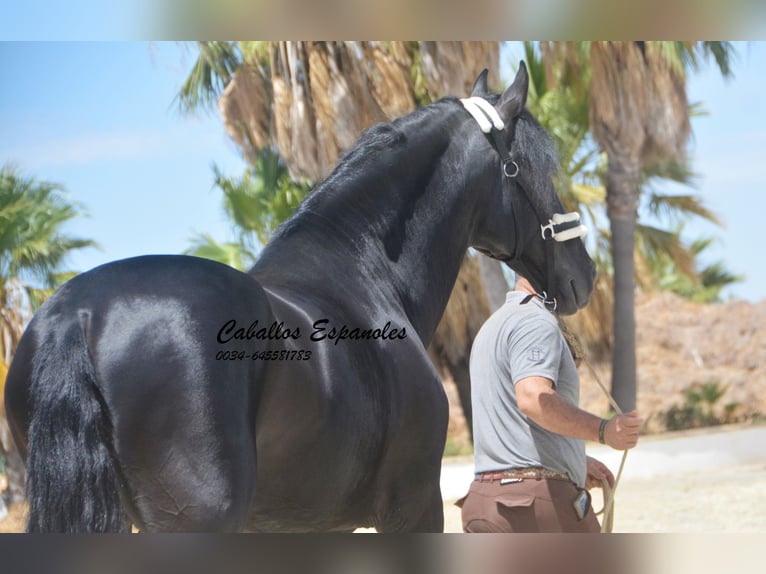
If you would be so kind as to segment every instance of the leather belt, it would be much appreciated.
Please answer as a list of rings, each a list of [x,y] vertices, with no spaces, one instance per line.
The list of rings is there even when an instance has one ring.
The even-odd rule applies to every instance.
[[[482,482],[489,482],[498,481],[506,479],[533,479],[537,480],[548,479],[572,481],[568,474],[556,472],[542,467],[527,467],[525,468],[516,468],[500,471],[481,473],[476,476],[475,480]]]

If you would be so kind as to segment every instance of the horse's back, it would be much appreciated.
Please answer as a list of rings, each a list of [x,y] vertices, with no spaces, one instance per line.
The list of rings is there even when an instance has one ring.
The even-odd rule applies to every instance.
[[[266,319],[271,313],[260,285],[250,276],[224,265],[196,257],[159,255],[133,258],[107,264],[77,276],[60,288],[36,313],[20,342],[8,375],[6,393],[12,412],[22,415],[32,364],[45,339],[60,337],[74,324],[78,324],[83,331],[100,380],[120,379],[125,367],[136,368],[149,362],[156,373],[165,367],[186,368],[178,364],[181,356],[193,357],[197,370],[218,363],[215,359],[216,337],[221,326],[235,315],[258,314]],[[108,396],[111,390],[105,386],[100,389]]]

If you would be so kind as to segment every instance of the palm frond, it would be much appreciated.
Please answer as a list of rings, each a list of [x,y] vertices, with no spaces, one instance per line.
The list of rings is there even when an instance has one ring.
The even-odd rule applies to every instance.
[[[68,199],[62,186],[48,182],[37,182],[32,178],[21,176],[17,169],[6,166],[0,170],[0,280],[19,277],[52,286],[48,283],[63,263],[67,255],[74,250],[98,246],[95,242],[62,234],[60,228],[69,221],[83,214],[82,207]]]
[[[684,159],[673,158],[663,161],[652,162],[643,166],[641,174],[641,179],[644,184],[651,184],[658,180],[668,180],[691,187],[697,186],[698,175],[693,172],[688,161]]]
[[[694,195],[678,195],[653,193],[649,196],[648,207],[649,211],[659,217],[669,217],[677,221],[690,215],[694,215],[719,226],[723,225],[719,218],[714,213],[704,206],[701,197]]]
[[[197,59],[176,98],[180,109],[184,112],[191,112],[201,109],[211,109],[226,86],[230,81],[242,62],[242,57],[236,44],[232,42],[211,41],[197,43],[199,52]]]
[[[232,242],[220,243],[208,234],[203,233],[199,233],[190,240],[191,245],[188,249],[184,251],[184,254],[210,259],[224,264],[239,270],[243,271],[252,265],[254,258],[251,252],[241,243]]]
[[[723,262],[716,262],[704,267],[699,273],[701,282],[704,287],[711,288],[717,288],[720,292],[720,289],[731,284],[744,281],[745,275],[732,273],[724,267]]]
[[[606,199],[606,190],[604,186],[593,186],[575,183],[572,187],[574,197],[575,197],[578,203],[586,205],[603,204]]]
[[[269,148],[260,151],[255,165],[240,177],[234,178],[223,176],[220,172],[216,172],[216,185],[222,190],[225,211],[238,229],[247,234],[255,234],[260,244],[264,246],[276,228],[292,214],[311,188],[306,181],[293,181],[278,154]]]
[[[542,59],[535,50],[533,42],[526,41],[523,43],[527,67],[529,74],[529,84],[530,92],[528,98],[535,100],[542,98],[548,92],[548,88],[546,76],[546,70]]]
[[[683,243],[680,236],[680,231],[669,231],[643,224],[639,224],[636,229],[637,243],[637,249],[650,263],[657,275],[661,275],[669,265],[674,269],[690,277],[696,277],[694,254]]]
[[[709,117],[710,113],[703,102],[692,102],[689,104],[688,111],[689,117],[692,118]]]
[[[239,41],[237,45],[242,56],[242,60],[244,63],[264,66],[268,66],[270,58],[271,42],[267,41]]]
[[[6,359],[13,353],[26,323],[32,314],[54,289],[73,276],[61,270],[67,256],[74,250],[96,246],[95,242],[62,234],[61,229],[64,224],[83,214],[82,207],[68,199],[62,186],[23,175],[16,166],[5,165],[0,168],[0,342],[2,357]]]
[[[732,65],[736,58],[736,51],[733,44],[727,41],[701,41],[703,53],[708,57],[712,56],[715,61],[718,68],[724,78],[729,79],[734,77]]]

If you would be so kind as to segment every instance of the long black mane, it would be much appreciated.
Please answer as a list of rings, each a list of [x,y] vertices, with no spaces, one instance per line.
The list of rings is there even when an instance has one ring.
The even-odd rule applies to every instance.
[[[364,131],[354,146],[343,155],[329,176],[314,188],[292,216],[278,228],[253,270],[267,263],[272,255],[272,250],[282,251],[283,242],[305,228],[315,231],[317,224],[321,229],[331,223],[331,233],[341,233],[349,238],[376,232],[370,227],[371,219],[379,222],[381,216],[392,215],[410,191],[424,191],[428,184],[423,178],[433,173],[433,166],[446,148],[452,122],[446,119],[450,111],[455,111],[456,98],[448,97],[389,123],[374,125]]]
[[[523,171],[525,184],[530,186],[530,189],[544,189],[557,179],[560,174],[560,159],[554,142],[549,134],[528,110],[524,109],[520,115],[516,126],[513,150],[523,150],[523,154],[518,155],[521,159],[520,167]],[[550,213],[554,210],[550,200],[553,196],[545,195],[539,198],[543,208]]]

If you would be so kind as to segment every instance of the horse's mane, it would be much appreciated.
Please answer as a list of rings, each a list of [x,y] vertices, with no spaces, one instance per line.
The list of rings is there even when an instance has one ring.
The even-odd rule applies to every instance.
[[[364,131],[355,145],[341,157],[336,167],[324,182],[317,187],[317,191],[327,187],[335,187],[357,177],[362,169],[369,170],[370,177],[390,176],[390,170],[381,154],[387,155],[389,159],[401,159],[395,157],[408,151],[406,147],[411,138],[409,134],[419,134],[422,139],[430,139],[430,133],[435,130],[444,129],[443,123],[436,120],[446,117],[445,108],[457,101],[455,97],[446,97],[430,105],[420,108],[409,114],[395,119],[391,123],[374,125]]]
[[[377,124],[365,129],[355,144],[342,156],[328,177],[317,185],[300,205],[292,217],[280,226],[274,234],[273,239],[289,235],[306,215],[315,212],[318,202],[327,201],[329,197],[363,188],[369,192],[370,188],[383,185],[395,175],[391,170],[413,161],[409,153],[409,144],[416,134],[418,139],[428,139],[433,132],[445,129],[444,123],[435,120],[445,117],[445,109],[449,106],[453,106],[457,99],[453,97],[446,97],[430,105],[420,108],[405,116],[395,119],[391,122]]]
[[[523,164],[519,166],[524,172],[524,180],[530,185],[530,189],[544,189],[549,186],[551,181],[555,181],[560,171],[560,162],[556,147],[550,135],[526,108],[520,114],[516,127],[513,150],[523,150]]]

